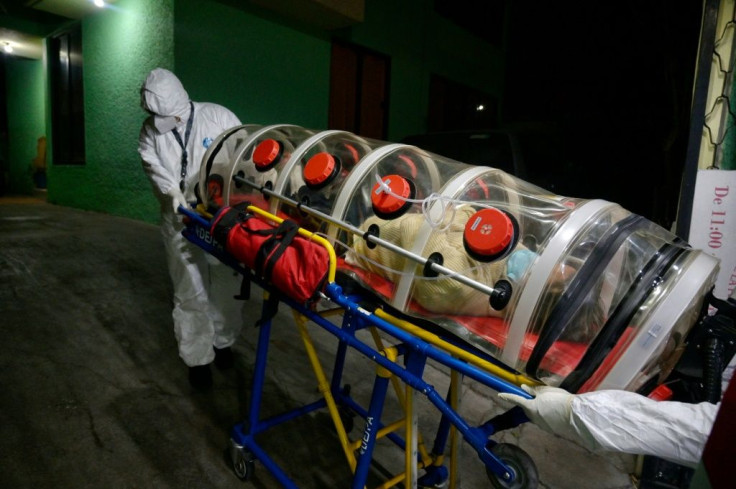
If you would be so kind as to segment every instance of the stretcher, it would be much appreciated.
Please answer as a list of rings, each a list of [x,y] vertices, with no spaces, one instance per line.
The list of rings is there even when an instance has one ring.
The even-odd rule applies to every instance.
[[[179,208],[187,217],[185,236],[265,291],[248,419],[232,428],[230,452],[236,475],[248,480],[258,459],[285,487],[296,487],[283,470],[275,464],[255,438],[269,429],[324,407],[328,409],[353,477],[352,487],[365,487],[376,440],[386,437],[405,451],[405,471],[387,479],[381,487],[443,487],[456,481],[452,438],[460,438],[477,452],[494,487],[537,487],[537,471],[531,458],[517,446],[495,442],[492,435],[528,421],[518,407],[472,427],[457,410],[457,393],[464,377],[473,379],[494,392],[509,392],[528,398],[520,384],[549,384],[577,392],[607,388],[633,390],[649,396],[663,384],[686,349],[690,332],[704,316],[718,265],[717,260],[692,248],[664,229],[609,202],[559,197],[496,169],[468,165],[410,146],[366,139],[344,131],[314,131],[291,125],[258,126],[244,125],[225,132],[211,145],[202,162],[196,210]],[[272,320],[279,303],[291,308],[322,395],[318,401],[264,420],[260,408]],[[347,354],[362,354],[377,365],[370,404],[359,405],[342,382]],[[421,393],[436,409],[440,417],[431,452],[426,450],[416,425],[415,396]],[[308,330],[315,325],[338,338],[337,357],[328,377],[316,353]],[[447,393],[439,393],[424,377],[428,361],[447,369],[452,380]],[[383,421],[383,409],[391,383],[404,412],[400,421]],[[362,416],[366,426],[359,439],[350,441],[345,412]],[[450,444],[450,469],[444,467],[446,445]]]
[[[370,304],[370,300],[355,294],[347,294],[336,280],[337,259],[329,241],[303,229],[298,232],[326,249],[328,275],[321,301],[330,303],[333,307],[317,311],[315,307],[293,299],[235,260],[213,237],[213,222],[195,211],[180,209],[189,218],[185,234],[189,240],[241,273],[248,281],[256,284],[268,293],[263,303],[263,315],[260,319],[254,373],[248,419],[232,428],[229,451],[236,474],[245,481],[251,477],[258,459],[284,487],[296,487],[283,470],[275,464],[255,438],[271,428],[317,410],[327,408],[337,431],[347,462],[354,474],[352,488],[365,487],[371,456],[377,440],[386,437],[406,451],[406,471],[385,482],[381,488],[404,484],[413,487],[444,487],[450,478],[456,479],[443,464],[446,444],[455,431],[475,450],[488,469],[489,476],[503,485],[496,487],[533,487],[537,478],[534,463],[524,451],[513,445],[495,443],[489,437],[499,431],[517,426],[529,420],[517,407],[478,426],[470,426],[457,412],[457,390],[463,376],[471,378],[498,392],[510,392],[529,398],[528,394],[519,388],[520,383],[537,384],[534,379],[505,369],[491,358],[468,347],[464,349],[423,328]],[[291,308],[322,395],[320,400],[264,420],[259,417],[273,315],[279,302]],[[369,406],[361,406],[350,397],[348,388],[340,383],[348,350],[355,350],[377,364],[376,377]],[[442,415],[431,453],[418,447],[418,430],[412,404],[416,392],[422,393]],[[338,351],[330,380],[321,365],[307,328],[308,321],[338,338]],[[451,390],[443,395],[424,379],[424,368],[430,360],[452,370]],[[393,384],[404,410],[403,419],[388,423],[383,422],[383,408],[391,381],[398,379],[406,388]],[[360,415],[366,422],[365,430],[357,440],[349,441],[347,423],[353,424],[346,412]],[[284,220],[254,206],[243,208],[277,227]],[[366,329],[371,330],[372,345],[359,338],[356,333]]]

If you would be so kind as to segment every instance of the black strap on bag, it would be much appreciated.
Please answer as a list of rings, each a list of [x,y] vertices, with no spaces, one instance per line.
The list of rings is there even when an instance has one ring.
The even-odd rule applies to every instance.
[[[249,254],[251,263],[244,264],[259,278],[267,282],[273,282],[273,274],[278,262],[293,243],[299,232],[299,225],[293,220],[284,220],[276,228],[259,225],[249,225],[249,220],[257,216],[247,210],[248,202],[243,202],[232,207],[222,209],[214,218],[215,223],[211,231],[214,238],[226,247],[233,245],[230,234],[236,227],[239,232],[252,236],[258,236],[262,238],[255,241],[248,246],[258,246],[255,255]],[[245,298],[249,293],[249,284],[244,281],[241,288],[241,295],[235,298]],[[318,290],[327,279],[327,272],[316,286]],[[285,266],[299,266],[299,263],[290,263]],[[303,292],[300,288],[298,295],[302,297]],[[300,258],[288,257],[292,260]],[[260,229],[253,229],[253,227],[260,227]],[[282,277],[277,277],[277,281]],[[285,287],[289,286],[281,284]]]
[[[241,300],[245,301],[250,299],[251,287],[251,282],[249,274],[245,274],[242,278],[240,289],[240,293],[232,297],[237,300]]]
[[[228,208],[221,209],[222,215],[217,215],[213,218],[216,223],[212,231],[213,237],[217,242],[225,246],[231,229],[254,216],[246,210],[250,203],[245,201]]]
[[[277,227],[270,230],[263,230],[254,232],[261,235],[272,235],[261,246],[257,253],[255,261],[255,272],[259,274],[265,280],[270,281],[274,266],[278,260],[286,250],[298,233],[299,226],[293,220],[285,220]]]
[[[278,310],[278,306],[281,301],[281,294],[274,290],[274,291],[269,292],[268,296],[263,304],[262,312],[262,316],[256,321],[255,326],[259,327],[268,321],[270,321],[277,314]]]

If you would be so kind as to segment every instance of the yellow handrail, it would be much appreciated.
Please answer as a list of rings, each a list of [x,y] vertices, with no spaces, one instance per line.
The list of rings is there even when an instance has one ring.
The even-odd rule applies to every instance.
[[[457,358],[479,367],[496,376],[515,384],[519,386],[523,384],[532,385],[541,385],[540,382],[522,374],[515,374],[477,356],[442,339],[438,336],[423,329],[407,321],[398,318],[388,313],[381,309],[377,309],[373,312],[376,316],[387,321],[396,326],[444,350]]]

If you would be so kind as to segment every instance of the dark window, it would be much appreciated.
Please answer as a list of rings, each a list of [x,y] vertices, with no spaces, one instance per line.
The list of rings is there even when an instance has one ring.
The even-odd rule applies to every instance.
[[[467,129],[493,128],[496,124],[497,112],[497,101],[496,97],[437,75],[431,75],[428,114],[428,128],[430,132]]]
[[[53,164],[58,165],[81,165],[85,163],[85,130],[84,126],[82,36],[80,25],[71,30],[52,37],[49,44],[49,70],[51,85]]]
[[[459,131],[433,132],[425,134],[408,136],[402,139],[402,143],[413,145],[430,152],[465,163],[470,164],[497,168],[520,177],[524,177],[521,165],[516,159],[520,157],[515,150],[514,141],[510,134],[499,131]]]

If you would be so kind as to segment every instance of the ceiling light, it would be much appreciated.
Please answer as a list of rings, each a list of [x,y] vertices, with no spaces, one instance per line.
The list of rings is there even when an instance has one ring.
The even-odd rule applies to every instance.
[[[11,44],[9,42],[5,42],[3,48],[6,53],[11,53],[13,52],[13,48]]]
[[[105,4],[104,0],[94,0],[94,3],[96,6],[101,8],[105,6]]]
[[[485,108],[483,104],[480,104],[476,106],[476,111],[480,112],[485,110]]]

